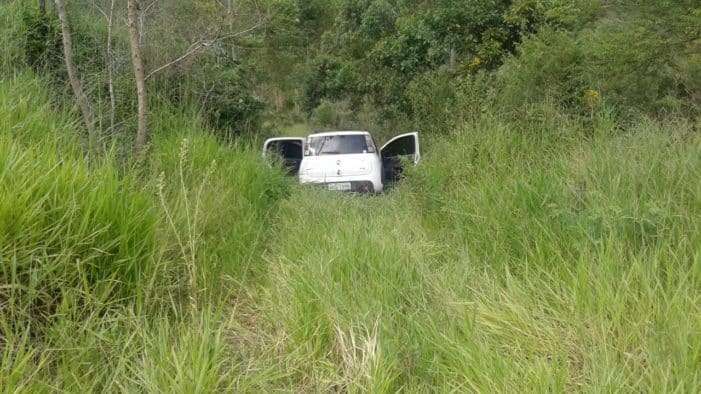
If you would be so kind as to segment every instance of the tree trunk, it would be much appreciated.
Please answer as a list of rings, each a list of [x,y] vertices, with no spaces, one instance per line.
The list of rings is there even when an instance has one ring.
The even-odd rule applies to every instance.
[[[116,102],[113,79],[113,62],[112,37],[113,19],[115,0],[111,0],[109,14],[107,20],[108,25],[107,28],[107,38],[106,59],[108,75],[108,84],[110,100],[110,131],[114,133],[115,122]]]
[[[145,76],[140,44],[139,17],[139,9],[138,0],[128,0],[127,5],[127,15],[130,37],[131,55],[137,92],[138,108],[138,129],[134,148],[137,154],[141,154],[146,146],[148,140],[147,117],[147,96]]]
[[[449,55],[449,69],[452,73],[453,72],[455,71],[456,59],[456,52],[453,46],[454,45],[451,45]]]
[[[40,0],[38,1],[40,12],[42,15],[46,14],[46,0]]]
[[[95,140],[94,119],[91,107],[87,97],[83,90],[81,81],[78,75],[73,61],[72,42],[70,30],[63,0],[55,0],[56,11],[59,18],[62,32],[62,36],[64,59],[70,83],[78,105],[81,111],[83,119],[87,129],[91,149],[94,147]]]

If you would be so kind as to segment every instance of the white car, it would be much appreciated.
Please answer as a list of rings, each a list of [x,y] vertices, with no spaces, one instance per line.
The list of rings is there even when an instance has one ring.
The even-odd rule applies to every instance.
[[[398,180],[402,172],[403,156],[416,165],[420,159],[419,137],[416,132],[399,135],[391,139],[378,150],[370,133],[365,131],[334,131],[312,134],[306,138],[294,137],[272,138],[265,141],[263,149],[264,157],[274,152],[281,156],[285,166],[291,174],[297,175],[301,184],[318,184],[332,190],[376,193],[382,191],[388,185]]]

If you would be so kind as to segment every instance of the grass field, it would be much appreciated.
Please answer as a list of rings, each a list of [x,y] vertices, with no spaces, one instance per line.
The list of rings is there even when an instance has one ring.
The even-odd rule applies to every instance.
[[[426,138],[424,160],[397,189],[379,197],[352,196],[302,188],[260,160],[257,146],[224,146],[199,131],[196,116],[160,112],[153,119],[157,137],[146,169],[123,164],[116,155],[87,162],[80,157],[73,116],[53,112],[42,84],[28,75],[0,83],[0,163],[0,387],[7,392],[106,392],[321,391],[563,391],[694,392],[701,387],[701,139],[689,123],[641,121],[621,130],[603,117],[581,124],[557,118],[516,124],[488,115],[443,137]]]

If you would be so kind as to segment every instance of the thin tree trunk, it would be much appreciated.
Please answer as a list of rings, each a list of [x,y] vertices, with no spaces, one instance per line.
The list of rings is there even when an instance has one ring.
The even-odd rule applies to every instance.
[[[139,42],[141,46],[143,44],[144,36],[143,34],[145,22],[145,18],[147,14],[151,9],[151,8],[155,6],[158,1],[159,0],[153,0],[149,5],[144,8],[139,8],[139,30],[141,34],[140,33]]]
[[[114,133],[116,105],[116,102],[113,79],[113,64],[112,41],[112,35],[113,19],[115,0],[111,0],[107,23],[108,23],[107,30],[107,44],[106,55],[108,78],[108,85],[110,100],[110,131]]]
[[[138,109],[138,129],[134,148],[138,155],[142,153],[148,141],[147,116],[147,96],[145,75],[141,52],[140,41],[138,0],[128,0],[127,5],[127,15],[130,38],[131,54],[137,91]]]
[[[456,52],[453,46],[451,44],[449,55],[449,68],[451,72],[454,72],[455,70],[456,58]]]
[[[42,15],[46,14],[46,0],[40,0],[38,1],[40,12]]]
[[[64,58],[70,83],[78,105],[81,111],[84,122],[87,128],[90,146],[92,149],[95,142],[94,118],[91,107],[87,97],[83,90],[81,81],[77,73],[73,60],[72,42],[70,28],[68,22],[63,0],[55,0],[56,10],[61,24]]]

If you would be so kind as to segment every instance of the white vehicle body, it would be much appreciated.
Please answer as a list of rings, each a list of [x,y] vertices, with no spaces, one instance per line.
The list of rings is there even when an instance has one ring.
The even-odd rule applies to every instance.
[[[402,171],[402,157],[406,157],[415,164],[419,162],[420,156],[418,133],[408,133],[396,136],[378,150],[370,133],[363,131],[334,131],[312,134],[306,138],[294,137],[272,138],[265,141],[263,155],[275,152],[282,157],[284,164],[290,173],[298,176],[300,183],[322,185],[331,190],[363,192],[382,192],[385,186],[399,179]]]

